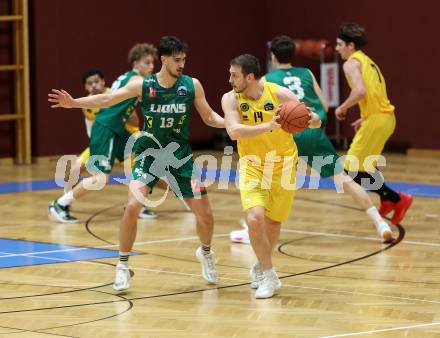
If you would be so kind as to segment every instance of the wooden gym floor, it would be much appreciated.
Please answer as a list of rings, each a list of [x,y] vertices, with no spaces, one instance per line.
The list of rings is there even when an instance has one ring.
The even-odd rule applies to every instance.
[[[255,259],[250,245],[230,243],[229,231],[239,229],[239,221],[242,216],[239,192],[232,184],[229,190],[208,189],[215,218],[214,248],[218,261],[219,284],[215,286],[206,285],[200,275],[200,266],[194,255],[197,244],[194,215],[184,212],[176,198],[170,197],[157,209],[159,216],[154,220],[139,220],[136,254],[129,259],[134,272],[130,290],[122,294],[115,293],[112,288],[116,259],[118,229],[127,193],[124,185],[111,185],[103,192],[93,192],[74,204],[74,214],[80,218],[80,223],[71,225],[53,223],[47,219],[47,205],[61,193],[55,189],[0,193],[0,337],[286,337],[440,337],[440,198],[416,196],[412,207],[401,225],[392,228],[399,240],[392,244],[382,244],[365,213],[356,207],[349,196],[328,190],[298,190],[289,220],[283,226],[280,244],[273,260],[284,285],[273,299],[255,300],[249,285],[249,269]],[[389,155],[384,173],[388,181],[424,184],[440,191],[440,156]],[[0,165],[0,189],[13,182],[47,180],[53,179],[55,161],[43,160],[31,166],[16,167],[4,161]],[[377,196],[371,195],[377,205]]]

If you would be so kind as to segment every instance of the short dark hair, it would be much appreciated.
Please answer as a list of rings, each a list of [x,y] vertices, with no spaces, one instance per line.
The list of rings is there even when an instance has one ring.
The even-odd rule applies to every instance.
[[[288,36],[282,35],[283,36],[278,36],[272,39],[270,43],[270,51],[274,54],[276,58],[279,63],[288,63],[292,62],[292,60],[295,54],[295,44],[293,40]]]
[[[83,83],[84,85],[86,82],[87,78],[91,77],[92,76],[97,75],[102,79],[104,79],[104,76],[102,71],[96,68],[89,68],[84,72],[82,77]]]
[[[182,41],[178,38],[174,36],[165,36],[160,39],[158,46],[158,54],[160,58],[162,55],[169,56],[181,53],[186,53],[188,48],[186,43]]]
[[[358,24],[353,22],[345,22],[339,27],[338,36],[340,39],[347,43],[353,42],[355,46],[355,49],[359,49],[367,44],[367,40],[366,35],[365,28]]]
[[[250,54],[244,54],[238,56],[234,58],[230,61],[230,65],[236,65],[241,67],[243,75],[246,76],[251,73],[254,74],[255,79],[260,79],[261,77],[261,69],[259,61],[256,57]]]
[[[155,59],[157,59],[157,50],[152,44],[144,43],[138,43],[131,48],[128,54],[128,61],[131,65],[134,62],[139,60],[146,55],[150,55]]]

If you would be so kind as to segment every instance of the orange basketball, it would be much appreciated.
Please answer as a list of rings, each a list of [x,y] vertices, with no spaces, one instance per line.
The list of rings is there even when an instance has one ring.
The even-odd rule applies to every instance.
[[[297,101],[292,100],[282,104],[279,112],[280,118],[278,121],[282,129],[289,133],[294,134],[299,133],[307,127],[311,117],[309,109],[304,104]]]

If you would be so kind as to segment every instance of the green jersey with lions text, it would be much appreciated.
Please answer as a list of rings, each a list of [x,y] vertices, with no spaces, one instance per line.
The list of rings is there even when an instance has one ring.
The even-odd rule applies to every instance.
[[[189,139],[189,126],[192,106],[195,96],[195,89],[192,77],[185,75],[179,77],[173,87],[169,88],[162,87],[158,82],[156,74],[145,78],[143,82],[142,95],[142,104],[141,106],[144,117],[144,126],[143,131],[154,135],[155,140],[149,138],[143,137],[140,143],[144,146],[153,148],[164,147],[169,143],[173,141],[181,145],[187,144]],[[160,146],[156,143],[159,142]]]
[[[137,98],[130,98],[110,107],[101,109],[97,114],[95,122],[96,122],[109,128],[116,133],[123,136],[126,132],[125,125],[131,114],[134,112],[137,101]],[[129,81],[133,77],[139,74],[133,71],[129,71],[124,74],[118,77],[116,81],[112,84],[111,91],[124,87]]]

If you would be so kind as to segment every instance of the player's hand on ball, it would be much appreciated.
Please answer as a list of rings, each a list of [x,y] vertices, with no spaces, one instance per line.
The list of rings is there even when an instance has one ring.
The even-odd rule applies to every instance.
[[[75,101],[70,94],[66,91],[62,89],[61,90],[53,89],[52,88],[52,93],[48,93],[48,101],[56,104],[51,105],[51,108],[56,108],[60,107],[65,108],[73,108],[75,104]]]
[[[268,123],[269,127],[269,131],[271,131],[276,128],[280,127],[280,126],[279,122],[280,116],[278,113],[280,109],[280,107],[279,107],[273,117],[271,121],[269,122]]]

